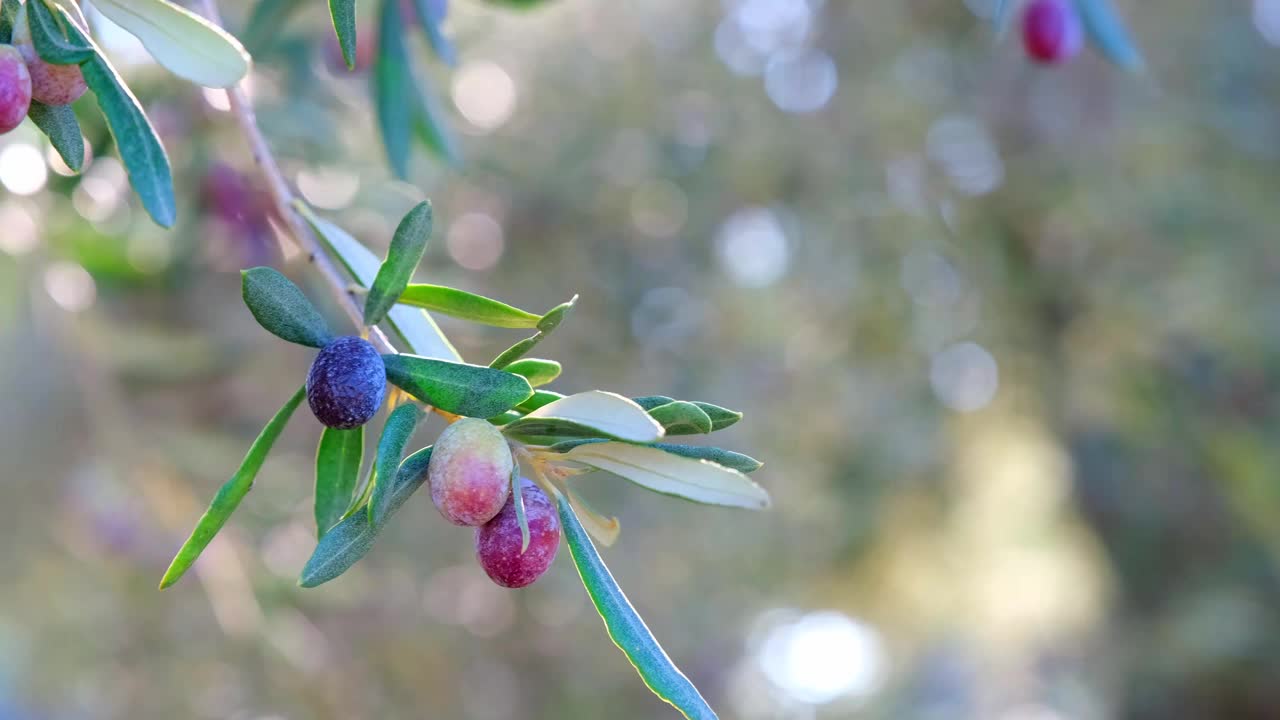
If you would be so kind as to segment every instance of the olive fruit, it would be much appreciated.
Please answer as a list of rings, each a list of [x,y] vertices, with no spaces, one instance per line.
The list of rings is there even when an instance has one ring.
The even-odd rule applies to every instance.
[[[17,127],[27,115],[32,97],[32,88],[31,77],[19,51],[11,45],[0,45],[0,133],[6,133]]]
[[[383,402],[386,392],[386,378],[384,360],[371,343],[359,337],[347,336],[334,339],[322,348],[314,360],[307,377],[306,388],[308,402],[313,413],[322,424],[334,429],[349,429],[363,425],[373,417]]]
[[[500,586],[511,588],[524,587],[534,582],[550,567],[558,551],[561,531],[558,514],[552,502],[538,486],[526,479],[521,478],[521,490],[530,537],[529,546],[522,552],[522,537],[513,498],[508,499],[497,516],[475,530],[475,544],[478,561],[489,577]]]
[[[497,428],[484,419],[464,418],[456,421],[443,431],[437,440],[429,463],[428,474],[432,500],[443,517],[455,525],[481,526],[498,514],[509,497],[514,461],[505,438]]]
[[[1022,19],[1022,37],[1026,52],[1035,61],[1046,64],[1056,64],[1069,60],[1079,53],[1083,44],[1083,30],[1081,20],[1072,0],[1034,0],[1025,9]]]
[[[40,58],[34,47],[25,5],[19,11],[15,23],[12,41],[18,49],[27,65],[31,77],[32,99],[47,105],[56,106],[69,104],[80,98],[88,89],[79,65],[60,65],[49,63]],[[82,31],[87,33],[86,25],[82,17],[76,17],[75,21]]]

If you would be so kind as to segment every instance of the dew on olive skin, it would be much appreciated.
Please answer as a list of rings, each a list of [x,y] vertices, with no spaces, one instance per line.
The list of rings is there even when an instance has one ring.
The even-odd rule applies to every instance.
[[[505,438],[497,428],[484,419],[462,418],[449,426],[437,439],[429,465],[428,474],[432,500],[443,517],[454,525],[481,526],[498,514],[509,497],[514,461]]]
[[[365,424],[375,415],[385,398],[386,384],[385,366],[381,356],[369,342],[359,337],[347,336],[334,339],[321,350],[313,362],[306,381],[306,392],[309,405],[313,413],[322,424],[335,429],[351,429]]]
[[[539,487],[527,479],[521,478],[521,489],[530,536],[529,546],[522,552],[522,537],[513,499],[509,499],[497,515],[475,531],[475,544],[478,561],[489,577],[498,585],[509,588],[520,588],[530,585],[546,572],[553,562],[558,551],[561,532],[559,517],[553,503]]]

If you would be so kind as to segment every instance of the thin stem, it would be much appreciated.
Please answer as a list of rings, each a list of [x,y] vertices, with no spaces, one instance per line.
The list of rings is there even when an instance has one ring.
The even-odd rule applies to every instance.
[[[349,284],[338,269],[318,239],[293,206],[295,198],[258,125],[252,103],[241,83],[227,90],[230,109],[249,145],[254,159],[266,181],[271,199],[277,212],[286,222],[289,232],[305,251],[309,259],[330,286],[340,305],[358,328],[364,326],[362,309],[349,289]],[[216,0],[200,0],[201,11],[212,23],[222,26]],[[383,352],[391,353],[397,352],[386,336],[375,328],[371,328],[370,341]]]

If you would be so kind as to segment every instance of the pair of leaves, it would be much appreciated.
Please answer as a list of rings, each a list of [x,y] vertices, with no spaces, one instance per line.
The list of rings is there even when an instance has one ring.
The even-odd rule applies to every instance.
[[[486,367],[457,362],[451,362],[407,354],[383,355],[388,380],[405,391],[427,404],[450,413],[472,417],[489,418],[511,409],[532,396],[533,391],[526,379],[518,375]]]
[[[302,571],[299,582],[302,587],[314,587],[341,575],[370,550],[376,537],[390,518],[426,480],[432,448],[427,447],[412,454],[400,464],[388,485],[386,506],[381,514],[382,522],[376,525],[370,522],[369,512],[359,509],[349,514],[321,537],[314,552]]]
[[[161,580],[160,589],[164,589],[176,583],[191,566],[223,526],[251,488],[256,477],[272,447],[305,395],[305,386],[294,394],[267,424],[255,440],[236,472],[219,490],[208,508],[187,540],[180,549]]]
[[[742,413],[706,402],[676,400],[666,396],[647,396],[633,399],[663,425],[668,435],[677,435],[708,433],[727,428],[742,419]]]
[[[382,265],[374,254],[342,228],[318,216],[306,204],[296,200],[294,207],[309,224],[321,241],[337,258],[358,286],[366,289],[372,287]],[[444,335],[429,314],[420,309],[406,306],[396,306],[389,310],[386,317],[387,323],[414,355],[454,361],[461,361],[461,356]]]
[[[490,363],[490,367],[501,369],[505,368],[518,360],[529,352],[558,327],[575,305],[578,299],[576,295],[568,301],[557,306],[546,313],[536,324],[538,332],[531,336],[520,341],[501,353]]]
[[[416,133],[422,143],[451,165],[460,165],[460,155],[437,106],[424,96],[413,73],[404,39],[399,0],[383,0],[380,12],[379,47],[371,78],[377,119],[389,163],[397,178],[406,179],[408,175],[412,136]],[[354,44],[354,28],[349,33]],[[351,0],[335,0],[335,2],[347,2]]]

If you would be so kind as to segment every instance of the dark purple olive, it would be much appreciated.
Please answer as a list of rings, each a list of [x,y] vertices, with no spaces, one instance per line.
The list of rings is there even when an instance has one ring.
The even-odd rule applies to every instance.
[[[509,498],[498,514],[475,531],[475,544],[478,561],[487,574],[496,584],[510,588],[526,587],[547,571],[557,554],[561,532],[559,517],[551,501],[541,489],[529,480],[521,478],[521,490],[530,536],[528,548],[521,552],[522,538],[513,498]]]
[[[307,398],[312,412],[321,423],[334,429],[349,429],[363,425],[374,416],[384,401],[386,390],[386,374],[383,359],[371,343],[359,337],[346,336],[334,339],[319,352],[310,369],[306,383]]]

